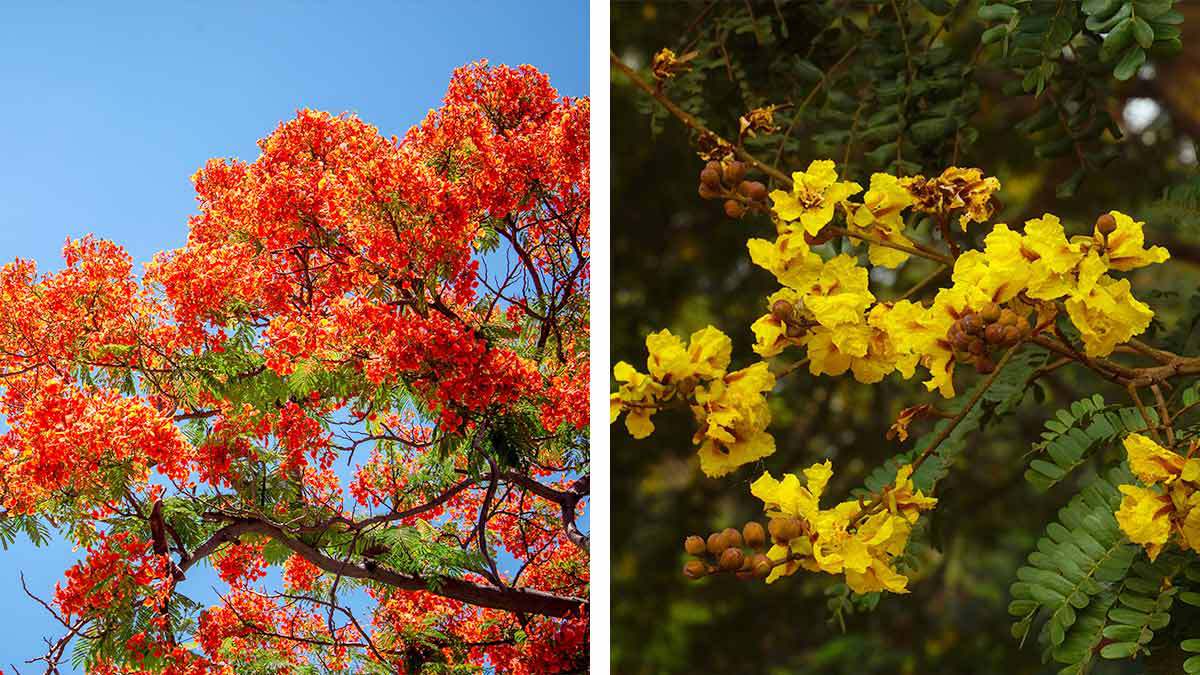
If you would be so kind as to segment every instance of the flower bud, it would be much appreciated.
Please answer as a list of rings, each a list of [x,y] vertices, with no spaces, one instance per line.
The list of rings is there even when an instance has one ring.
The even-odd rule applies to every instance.
[[[702,556],[706,551],[706,544],[703,538],[695,535],[685,538],[684,548],[687,553],[694,556]]]
[[[1027,335],[1030,330],[1030,325],[1028,319],[1024,317],[1020,317],[1015,325],[1021,336]]]
[[[690,579],[696,580],[702,578],[707,575],[708,571],[707,567],[704,562],[697,560],[690,560],[685,565],[683,569],[683,574]]]
[[[992,345],[996,345],[1001,344],[1005,341],[1004,337],[1005,333],[1005,326],[998,323],[993,323],[988,325],[984,332],[984,338],[986,342]]]
[[[725,541],[721,533],[713,533],[708,536],[706,544],[707,551],[712,554],[718,556],[727,548],[725,545]]]
[[[772,561],[764,554],[760,553],[753,556],[753,570],[756,577],[765,578],[770,575],[772,568]]]
[[[1001,314],[1001,309],[999,305],[995,303],[990,303],[980,310],[979,314],[985,323],[993,323],[997,321]]]
[[[723,177],[726,184],[731,186],[736,185],[741,182],[745,175],[747,170],[746,165],[742,162],[736,160],[724,165],[723,170]]]
[[[730,527],[725,529],[721,533],[727,548],[740,548],[743,544],[741,533],[735,528]]]
[[[1021,338],[1021,332],[1019,328],[1015,326],[1004,326],[1004,343],[1009,345],[1016,344]]]
[[[767,188],[763,183],[755,181],[743,181],[739,186],[739,192],[750,200],[761,202],[766,200],[767,196]]]
[[[1116,231],[1117,225],[1115,218],[1110,214],[1102,214],[1097,220],[1095,226],[1096,231],[1105,237],[1106,237]]]
[[[1002,312],[998,322],[1004,325],[1015,325],[1019,318],[1015,312],[1009,309],[1004,309]]]
[[[721,183],[721,173],[708,168],[706,168],[700,172],[700,180],[701,184],[710,188],[715,189],[719,188]]]
[[[974,338],[968,347],[968,352],[977,356],[985,354],[987,351],[987,343],[981,338]]]
[[[702,199],[709,200],[717,198],[721,196],[721,194],[719,190],[709,187],[703,184],[701,184],[698,189],[698,194]]]
[[[729,218],[740,219],[745,213],[746,209],[740,202],[732,199],[724,201],[724,211]]]
[[[721,556],[719,562],[720,568],[725,571],[736,571],[742,567],[745,557],[743,551],[739,548],[729,548],[724,551]]]
[[[790,338],[799,338],[804,336],[807,332],[807,328],[803,325],[790,322],[786,326],[785,335]]]
[[[798,537],[802,534],[802,527],[799,520],[795,518],[773,518],[768,525],[768,530],[775,541],[782,544],[790,541]]]
[[[959,321],[962,331],[970,335],[977,335],[983,330],[983,323],[981,319],[977,314],[972,313],[963,316]]]
[[[975,362],[975,367],[980,374],[987,375],[995,371],[996,366],[995,362],[987,355],[980,355]]]
[[[746,523],[742,531],[744,543],[750,547],[757,550],[761,549],[765,546],[766,540],[766,534],[765,530],[761,524],[757,522],[752,521]]]
[[[706,163],[704,170],[710,170],[718,174],[718,177],[722,172],[723,168],[721,162],[713,160]]]
[[[773,302],[770,308],[770,314],[780,321],[785,321],[793,317],[794,307],[789,301],[780,299]]]

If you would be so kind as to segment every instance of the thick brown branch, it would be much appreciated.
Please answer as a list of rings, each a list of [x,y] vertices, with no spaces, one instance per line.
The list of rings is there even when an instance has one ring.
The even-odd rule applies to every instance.
[[[362,564],[338,560],[286,532],[275,524],[253,519],[230,519],[230,523],[216,532],[211,538],[199,547],[181,567],[185,572],[198,561],[214,552],[224,543],[233,541],[244,534],[256,534],[268,537],[284,545],[324,571],[352,578],[373,581],[402,590],[424,591],[440,596],[458,600],[472,605],[515,612],[553,616],[563,616],[587,605],[586,599],[551,594],[531,589],[515,588],[498,588],[451,577],[441,576],[428,578],[400,573],[383,567],[372,561]]]

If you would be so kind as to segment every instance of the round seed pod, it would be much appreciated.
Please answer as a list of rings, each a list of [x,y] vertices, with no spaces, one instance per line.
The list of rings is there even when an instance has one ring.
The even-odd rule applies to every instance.
[[[1095,226],[1096,231],[1106,237],[1114,232],[1117,227],[1117,223],[1114,217],[1110,214],[1102,214],[1097,220]]]
[[[999,319],[1001,313],[1001,309],[999,305],[995,303],[990,303],[980,310],[979,314],[985,323],[993,323]]]
[[[706,543],[706,548],[709,553],[718,557],[727,547],[721,533],[713,533],[708,536]]]
[[[766,531],[760,523],[751,521],[746,523],[742,532],[744,541],[746,545],[756,550],[762,549],[765,545],[766,541]]]
[[[765,201],[768,194],[766,186],[762,183],[757,181],[744,181],[739,184],[739,192],[752,201]]]
[[[971,313],[962,317],[959,321],[961,330],[969,335],[978,335],[983,329],[983,322],[977,314]]]
[[[685,538],[684,548],[687,553],[694,556],[703,556],[707,549],[706,544],[704,539],[697,535],[693,535]]]
[[[741,532],[735,528],[730,527],[723,530],[721,534],[724,539],[727,548],[740,548],[743,544]]]
[[[793,316],[794,310],[794,306],[786,300],[779,299],[775,301],[770,308],[771,315],[782,321],[788,320]]]
[[[700,180],[701,184],[714,189],[719,188],[721,183],[721,172],[706,168],[700,172]]]
[[[740,202],[732,199],[724,201],[724,211],[729,218],[740,219],[745,213],[746,209]]]
[[[759,578],[766,578],[770,573],[772,569],[772,562],[765,554],[759,553],[752,557],[754,575]]]
[[[701,560],[690,560],[685,565],[683,569],[683,573],[687,578],[695,580],[702,578],[707,575],[708,571],[707,566]]]
[[[1000,344],[1004,342],[1005,327],[998,323],[993,323],[988,325],[984,332],[984,338],[986,342],[992,345]]]
[[[742,162],[738,161],[733,161],[723,166],[723,176],[725,184],[732,186],[736,185],[742,181],[746,173],[747,169],[746,165]]]
[[[719,563],[720,568],[725,571],[735,571],[741,568],[745,559],[743,551],[739,548],[729,548],[722,553]]]
[[[775,518],[770,521],[768,525],[768,529],[774,540],[778,543],[785,543],[802,535],[802,528],[798,519],[792,518]]]

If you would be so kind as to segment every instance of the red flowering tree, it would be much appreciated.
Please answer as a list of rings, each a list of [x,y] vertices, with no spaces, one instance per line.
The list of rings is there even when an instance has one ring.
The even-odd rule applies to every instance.
[[[184,247],[160,253],[140,276],[120,245],[91,238],[67,242],[63,270],[40,275],[31,261],[17,260],[0,269],[0,411],[9,427],[0,440],[0,493],[5,537],[26,530],[38,541],[54,530],[77,545],[83,556],[44,603],[64,625],[39,660],[50,669],[77,649],[92,672],[457,672],[489,667],[505,673],[579,670],[587,653],[588,540],[577,523],[588,495],[587,399],[589,214],[589,100],[561,97],[538,70],[477,64],[455,71],[443,103],[402,139],[388,138],[353,116],[303,110],[264,139],[256,161],[212,160],[194,176],[199,205]],[[216,605],[204,608],[181,592],[201,565],[213,565],[222,583]]]

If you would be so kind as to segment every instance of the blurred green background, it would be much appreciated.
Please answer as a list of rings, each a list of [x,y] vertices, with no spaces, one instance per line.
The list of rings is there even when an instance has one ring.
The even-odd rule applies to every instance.
[[[1080,484],[1074,480],[1040,495],[1023,478],[1030,447],[1054,411],[1093,391],[1120,402],[1123,393],[1088,376],[1065,370],[1043,380],[1044,403],[1028,395],[1017,414],[975,438],[967,455],[938,487],[939,506],[931,517],[921,572],[910,581],[911,595],[883,597],[874,610],[845,612],[839,622],[827,604],[837,578],[803,572],[772,585],[721,578],[688,583],[681,575],[684,536],[739,525],[761,514],[747,487],[763,470],[794,471],[831,457],[836,476],[827,493],[840,498],[862,483],[863,475],[906,446],[885,440],[885,431],[901,408],[934,400],[915,379],[871,386],[800,372],[785,379],[772,400],[777,453],[722,480],[702,476],[691,441],[693,422],[684,410],[660,413],[653,437],[635,442],[619,422],[612,427],[613,505],[613,672],[623,673],[1052,673],[1034,643],[1021,648],[1009,635],[1008,585],[1044,527]],[[765,311],[764,298],[778,286],[770,274],[750,264],[744,243],[748,237],[774,237],[770,223],[761,216],[729,221],[718,203],[697,198],[697,175],[702,166],[687,128],[670,118],[656,134],[647,113],[649,98],[614,70],[612,116],[612,357],[645,368],[644,335],[664,327],[685,336],[711,322],[734,338],[734,369],[755,361],[749,324]],[[1138,277],[1133,288],[1160,313],[1156,331],[1173,330],[1197,287],[1197,250],[1192,216],[1160,201],[1165,189],[1195,179],[1195,137],[1200,126],[1200,34],[1200,14],[1186,2],[1185,53],[1115,90],[1107,106],[1126,133],[1116,161],[1088,180],[1071,200],[1056,199],[1054,186],[1072,171],[1069,160],[1037,160],[1029,143],[1011,131],[1027,102],[987,90],[972,122],[980,131],[979,141],[960,159],[961,166],[979,166],[1004,184],[999,222],[1018,222],[1053,210],[1078,234],[1109,209],[1120,209],[1148,221],[1148,238],[1171,248],[1173,262]],[[612,5],[612,50],[643,73],[659,47],[684,48],[716,13],[735,10],[744,3],[619,3]],[[715,113],[705,118],[722,136],[735,137],[742,108],[736,89],[716,84],[702,95]],[[919,262],[872,280],[877,296],[890,298],[929,272]],[[815,28],[790,24],[790,36],[771,50],[802,50]],[[753,56],[758,47],[750,35],[731,35],[728,49]],[[810,159],[801,148],[780,163],[785,172],[805,167]],[[1143,672],[1147,665],[1103,663],[1095,672]],[[969,46],[983,28],[966,21],[955,38]],[[759,13],[776,12],[775,3],[755,3]],[[930,428],[926,421],[913,427],[917,436]],[[839,54],[818,55],[827,67]]]

